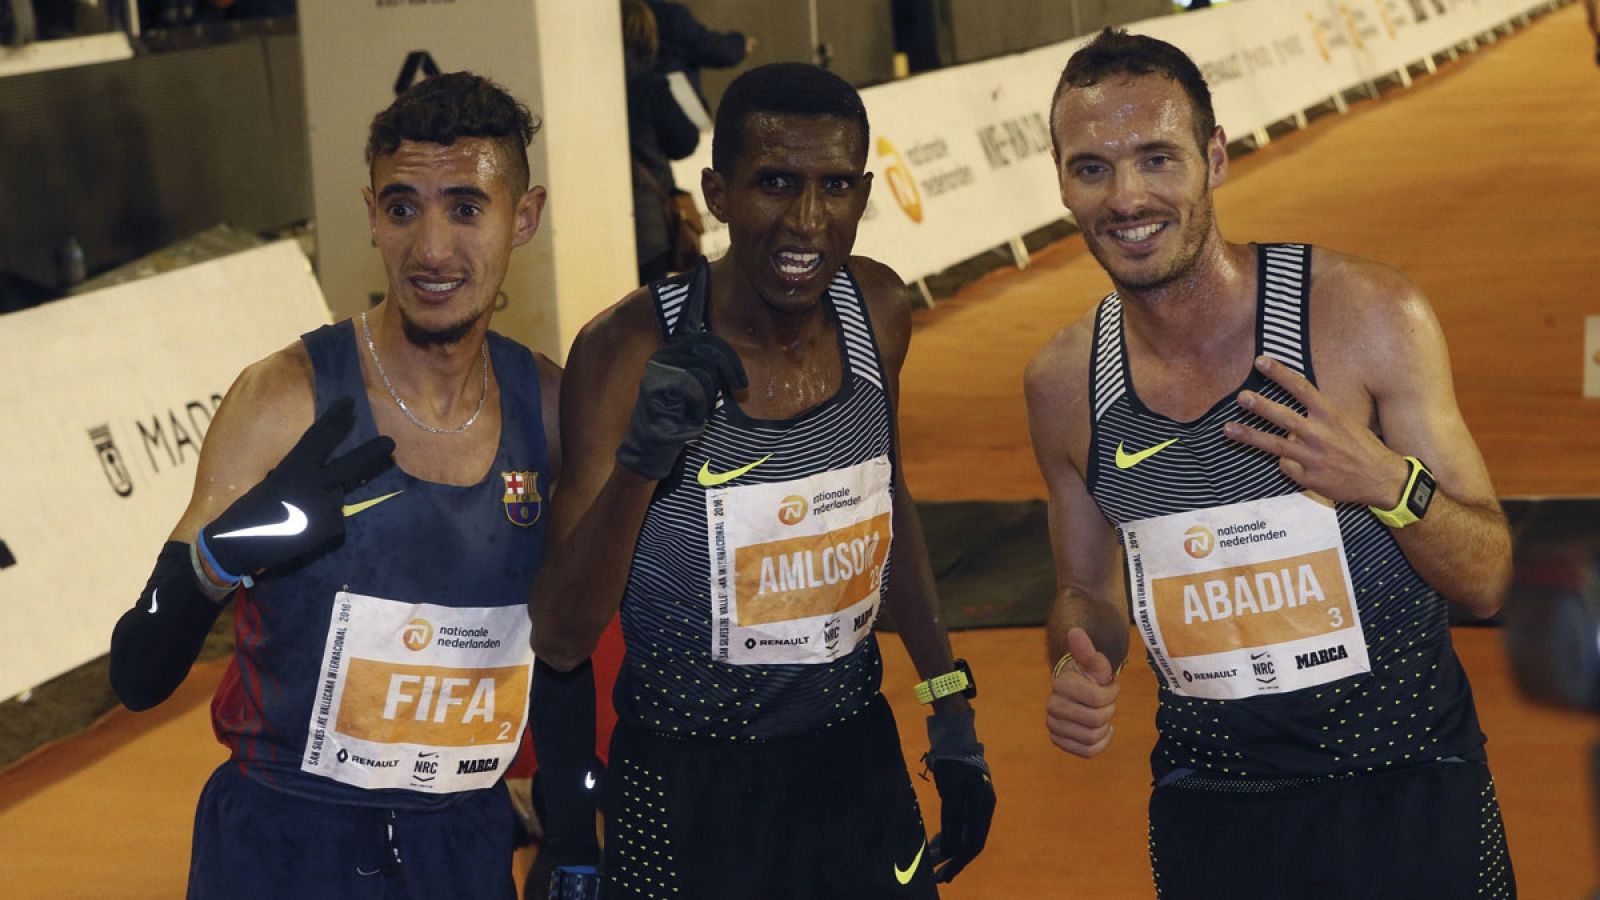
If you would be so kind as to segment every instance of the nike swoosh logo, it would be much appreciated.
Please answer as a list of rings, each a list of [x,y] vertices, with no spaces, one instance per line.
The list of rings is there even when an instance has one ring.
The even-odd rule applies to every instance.
[[[709,460],[704,463],[699,471],[697,478],[699,484],[708,487],[715,487],[735,479],[749,472],[769,459],[772,454],[768,454],[760,459],[735,469],[720,473],[713,473],[710,469]]]
[[[260,537],[290,537],[304,533],[308,523],[308,517],[297,507],[285,501],[281,501],[287,515],[283,521],[245,528],[214,536],[218,539],[225,538]]]
[[[1121,441],[1116,448],[1115,466],[1119,469],[1129,469],[1160,452],[1170,446],[1178,442],[1179,438],[1173,438],[1135,453],[1127,453]]]
[[[151,606],[147,613],[152,615],[156,614],[158,609],[158,603],[159,587],[152,592],[151,599]]]
[[[397,491],[388,494],[351,504],[344,505],[342,509],[344,517],[352,517],[404,492]]]
[[[925,840],[908,867],[903,870],[896,864],[894,868],[894,872],[897,882],[901,885],[905,885],[909,884],[919,865],[926,847]]]
[[[592,790],[596,787],[597,781],[592,772],[585,772],[584,781],[585,790]]]

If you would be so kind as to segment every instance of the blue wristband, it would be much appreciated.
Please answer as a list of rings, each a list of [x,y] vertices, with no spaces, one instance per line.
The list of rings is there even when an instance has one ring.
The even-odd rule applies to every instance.
[[[255,582],[247,575],[236,576],[230,573],[219,564],[207,545],[204,536],[204,528],[196,534],[195,544],[204,560],[210,569],[234,585],[242,584],[246,588],[253,588]]]

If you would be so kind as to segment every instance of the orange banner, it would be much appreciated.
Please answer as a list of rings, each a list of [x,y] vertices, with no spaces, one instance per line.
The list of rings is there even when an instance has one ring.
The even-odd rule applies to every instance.
[[[877,590],[889,546],[890,514],[881,514],[867,521],[820,535],[811,535],[737,548],[735,554],[739,626],[773,623],[824,615],[849,607]]]
[[[1156,579],[1151,584],[1153,602],[1162,637],[1172,657],[1190,657],[1243,648],[1265,646],[1333,632],[1350,626],[1354,621],[1338,550],[1329,549],[1291,558],[1188,575]]]
[[[518,739],[517,729],[524,718],[529,689],[527,666],[460,669],[456,668],[407,665],[367,659],[350,659],[336,729],[344,735],[378,743],[410,743],[446,747],[509,743]]]

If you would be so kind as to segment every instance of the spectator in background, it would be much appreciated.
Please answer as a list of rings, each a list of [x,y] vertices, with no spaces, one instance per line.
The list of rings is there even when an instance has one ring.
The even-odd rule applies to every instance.
[[[699,131],[673,97],[666,77],[658,65],[658,32],[656,18],[646,0],[622,0],[622,16],[638,274],[641,285],[662,278],[670,272],[680,270],[698,256],[699,220],[690,197],[677,189],[669,161],[687,157],[698,145]]]
[[[1596,42],[1596,63],[1600,66],[1600,0],[1584,0],[1588,27]]]
[[[31,0],[0,0],[0,45],[15,47],[19,47],[36,39],[36,25]]]
[[[659,37],[659,46],[657,66],[662,72],[683,72],[704,104],[704,97],[700,81],[700,69],[705,68],[728,68],[738,65],[754,50],[755,38],[736,31],[719,32],[709,29],[697,20],[689,9],[680,3],[663,0],[649,0],[648,5],[654,16]]]

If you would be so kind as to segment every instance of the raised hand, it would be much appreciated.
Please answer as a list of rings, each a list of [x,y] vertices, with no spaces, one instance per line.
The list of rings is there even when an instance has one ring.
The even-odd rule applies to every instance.
[[[745,388],[748,381],[738,354],[723,339],[706,332],[691,332],[672,336],[647,362],[627,434],[616,452],[619,464],[649,480],[658,480],[669,474],[684,445],[700,435],[714,408],[718,392]]]
[[[355,421],[353,398],[343,396],[310,426],[277,467],[202,530],[195,539],[202,556],[217,574],[233,582],[246,581],[255,574],[324,549],[338,541],[344,534],[343,500],[346,493],[392,466],[393,439],[380,435],[333,459],[327,457],[349,433]]]
[[[1071,657],[1053,678],[1051,695],[1046,705],[1046,724],[1053,743],[1062,750],[1084,758],[1096,757],[1109,745],[1113,732],[1112,720],[1121,686],[1115,680],[1116,672],[1107,657],[1096,649],[1087,632],[1081,628],[1072,628],[1067,635],[1068,651]]]
[[[1252,391],[1241,391],[1237,399],[1239,406],[1284,430],[1286,435],[1277,435],[1234,422],[1224,424],[1224,434],[1232,440],[1267,451],[1279,457],[1279,470],[1298,484],[1335,502],[1354,502],[1385,509],[1394,505],[1409,475],[1409,466],[1401,455],[1390,449],[1362,422],[1353,421],[1299,372],[1268,356],[1257,357],[1254,365],[1261,373],[1284,388],[1307,409],[1305,415]]]

